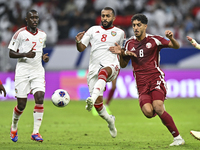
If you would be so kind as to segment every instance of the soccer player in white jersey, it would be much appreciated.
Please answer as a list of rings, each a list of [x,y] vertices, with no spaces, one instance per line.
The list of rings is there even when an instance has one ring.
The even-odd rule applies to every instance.
[[[189,40],[191,44],[196,48],[200,50],[200,44],[197,43],[194,39],[189,36],[187,36],[188,42]],[[194,130],[190,131],[191,135],[193,135],[196,139],[200,140],[200,131],[192,131]]]
[[[103,119],[107,121],[111,136],[116,138],[117,134],[117,131],[115,127],[115,117],[108,114],[104,105],[103,104],[103,93],[105,89],[106,82],[110,82],[116,78],[119,72],[120,68],[119,62],[119,58],[117,54],[113,54],[109,51],[109,47],[115,45],[115,42],[122,46],[124,41],[125,35],[124,31],[112,25],[115,18],[115,13],[113,9],[109,7],[105,7],[101,12],[101,20],[102,26],[93,26],[89,28],[87,32],[81,32],[77,34],[76,39],[76,44],[78,52],[83,52],[90,42],[91,48],[89,64],[89,72],[87,78],[88,85],[89,87],[90,97],[87,98],[86,103],[86,109],[90,112],[93,106],[94,106],[98,113]]]
[[[18,129],[18,121],[25,108],[27,101],[27,95],[30,93],[34,95],[35,103],[33,114],[34,122],[33,132],[30,139],[41,142],[43,141],[42,137],[39,133],[39,129],[43,118],[43,111],[44,113],[43,103],[45,91],[45,73],[44,69],[42,65],[42,60],[47,63],[49,60],[48,53],[43,54],[43,48],[45,47],[46,33],[37,28],[39,18],[38,14],[36,10],[31,10],[27,12],[26,17],[27,27],[24,27],[18,30],[13,36],[8,47],[10,50],[9,54],[10,58],[19,58],[16,66],[15,75],[15,92],[17,100],[17,104],[13,111],[12,123],[10,133],[11,140],[16,143],[18,139],[17,127]]]

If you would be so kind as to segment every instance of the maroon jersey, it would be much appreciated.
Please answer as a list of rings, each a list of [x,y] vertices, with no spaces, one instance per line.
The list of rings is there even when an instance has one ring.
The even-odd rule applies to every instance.
[[[132,64],[133,68],[134,75],[136,79],[137,85],[140,84],[146,84],[146,81],[150,79],[152,74],[158,74],[160,73],[163,77],[164,75],[164,74],[159,67],[160,56],[159,53],[162,48],[167,47],[170,41],[161,36],[155,35],[146,34],[146,36],[142,41],[138,41],[135,36],[131,37],[130,39],[126,41],[125,45],[125,49],[129,51],[132,51],[136,53],[137,57],[131,57]]]

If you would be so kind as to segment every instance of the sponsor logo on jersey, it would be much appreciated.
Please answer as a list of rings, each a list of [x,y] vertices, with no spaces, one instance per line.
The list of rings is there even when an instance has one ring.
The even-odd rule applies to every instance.
[[[111,31],[111,35],[114,36],[116,36],[117,33],[115,31]]]
[[[147,43],[146,46],[146,48],[151,48],[152,46],[152,44],[151,43]]]
[[[29,41],[28,37],[25,41]]]
[[[129,51],[135,51],[135,48],[133,46],[132,49]]]

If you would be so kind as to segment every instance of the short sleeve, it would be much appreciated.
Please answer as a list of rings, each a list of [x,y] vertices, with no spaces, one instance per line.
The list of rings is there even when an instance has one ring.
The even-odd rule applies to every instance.
[[[119,45],[123,48],[125,43],[125,39],[126,37],[124,32],[122,30],[122,35],[121,36]]]
[[[45,33],[45,40],[44,38],[43,48],[47,47],[46,46],[46,41],[47,35]]]
[[[87,47],[90,41],[92,30],[92,28],[89,28],[82,38],[81,40],[82,44],[83,44]]]
[[[12,50],[17,52],[17,51],[19,47],[21,37],[19,33],[16,32],[13,36],[9,44],[8,48]],[[18,34],[18,35],[17,36],[17,34]]]

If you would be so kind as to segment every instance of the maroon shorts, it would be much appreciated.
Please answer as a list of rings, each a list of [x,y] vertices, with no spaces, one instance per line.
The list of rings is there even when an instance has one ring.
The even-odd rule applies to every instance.
[[[160,100],[164,101],[166,96],[166,84],[164,80],[165,79],[160,76],[153,76],[155,77],[150,78],[152,79],[146,80],[146,84],[141,85],[137,85],[139,95],[139,99],[140,107],[142,108],[143,105],[147,103],[151,103],[151,105],[154,100]]]

